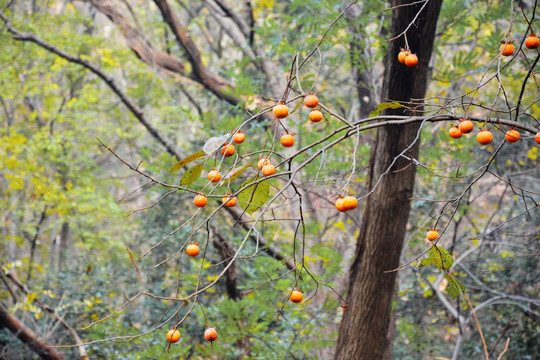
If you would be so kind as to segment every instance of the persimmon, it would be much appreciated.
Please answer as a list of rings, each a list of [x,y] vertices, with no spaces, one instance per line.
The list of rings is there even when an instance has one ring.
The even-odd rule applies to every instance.
[[[358,204],[358,202],[356,198],[350,195],[347,195],[343,200],[343,204],[346,210],[346,211],[351,210],[356,208]]]
[[[224,196],[222,199],[222,203],[227,207],[232,207],[236,206],[238,201],[236,197]]]
[[[222,148],[221,150],[221,154],[226,157],[227,157],[231,156],[235,154],[235,150],[234,145],[227,143],[225,143]]]
[[[281,138],[281,144],[286,147],[291,147],[293,146],[295,141],[294,138],[294,134],[284,134]]]
[[[219,182],[221,178],[221,176],[220,172],[214,169],[208,173],[208,179],[212,182]]]
[[[172,329],[168,331],[166,335],[167,341],[171,343],[174,343],[178,342],[181,337],[181,335],[179,331],[175,329]]]
[[[535,49],[539,47],[540,45],[540,39],[533,33],[529,36],[528,36],[525,42],[525,46],[529,49]]]
[[[459,131],[460,129],[462,133],[470,133],[473,129],[473,124],[470,120],[466,119],[461,119],[460,122],[459,127]]]
[[[449,135],[453,138],[460,138],[462,136],[462,132],[459,127],[454,125],[449,131]]]
[[[513,129],[507,131],[505,137],[506,141],[511,143],[516,142],[520,139],[520,134],[517,130]]]
[[[233,139],[234,143],[239,144],[241,144],[245,139],[245,135],[242,131],[238,131],[233,137]]]
[[[207,199],[205,195],[199,194],[194,199],[194,203],[197,207],[201,208],[206,206],[207,202]]]
[[[273,175],[276,171],[274,166],[270,164],[266,165],[262,168],[262,173],[265,177]]]
[[[187,245],[186,252],[189,256],[195,257],[200,253],[200,249],[198,245],[198,243]]]
[[[313,122],[319,122],[323,119],[323,115],[321,111],[319,110],[314,110],[310,112],[309,116],[309,120]]]
[[[207,328],[204,334],[206,340],[210,342],[212,342],[216,340],[217,338],[217,331],[214,329],[216,328]]]
[[[315,108],[318,104],[319,103],[318,99],[316,95],[310,95],[312,94],[308,95],[304,98],[304,104],[309,108]]]
[[[336,200],[335,205],[336,209],[341,212],[343,212],[347,211],[347,209],[344,202],[345,198],[341,196]]]
[[[503,43],[500,47],[500,51],[501,55],[506,56],[510,56],[514,54],[515,48],[513,44],[511,43]]]
[[[538,134],[536,134],[534,139],[536,143],[540,144],[540,131],[538,132],[536,133]]]
[[[260,170],[266,165],[271,165],[271,163],[269,159],[264,157],[259,160],[258,165],[259,170]]]
[[[288,116],[289,112],[289,110],[287,106],[282,103],[277,105],[273,108],[273,113],[276,118],[281,119],[282,119]]]
[[[293,290],[291,294],[290,295],[290,300],[295,303],[298,303],[302,301],[303,299],[303,295],[301,291],[299,290]]]
[[[405,65],[409,67],[413,67],[417,65],[418,61],[418,57],[414,54],[411,54],[411,53],[406,56],[404,61]]]
[[[398,55],[398,61],[403,64],[405,63],[405,59],[410,53],[410,52],[402,48]]]
[[[477,134],[477,139],[480,144],[485,145],[486,145],[492,142],[493,141],[493,137],[492,133],[489,130],[483,129]]]
[[[430,229],[427,234],[427,238],[429,241],[433,241],[437,239],[438,239],[439,235],[438,231],[434,229]]]

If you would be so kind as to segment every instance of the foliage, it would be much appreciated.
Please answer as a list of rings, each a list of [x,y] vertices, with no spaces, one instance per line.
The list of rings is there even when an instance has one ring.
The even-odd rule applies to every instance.
[[[344,295],[347,273],[353,256],[360,214],[336,216],[332,202],[339,191],[365,195],[369,155],[375,142],[374,130],[354,134],[323,152],[320,158],[309,161],[325,144],[315,145],[293,159],[295,164],[305,163],[296,186],[313,190],[299,200],[286,192],[280,203],[268,203],[288,179],[263,180],[256,173],[255,160],[271,151],[273,132],[262,117],[242,127],[248,139],[239,148],[245,157],[225,160],[201,151],[209,138],[221,136],[264,108],[252,100],[256,95],[274,97],[260,69],[262,57],[251,58],[218,28],[212,27],[207,10],[190,13],[191,7],[177,6],[210,69],[237,85],[227,91],[244,101],[234,106],[216,98],[189,77],[170,77],[138,60],[120,40],[122,34],[78,4],[21,4],[6,9],[15,26],[98,65],[112,77],[147,115],[154,126],[187,155],[178,160],[166,153],[122,105],[99,78],[33,44],[19,42],[5,31],[0,31],[0,99],[5,125],[0,131],[0,204],[2,220],[1,267],[5,273],[16,272],[30,291],[9,308],[35,326],[38,333],[47,334],[50,319],[34,300],[38,299],[57,309],[77,330],[114,313],[113,317],[79,332],[86,342],[99,341],[86,347],[92,357],[126,359],[217,357],[270,359],[331,357],[344,302],[331,288]],[[449,121],[423,124],[417,181],[403,263],[419,263],[400,270],[395,357],[402,359],[452,355],[452,345],[460,335],[459,324],[437,298],[440,291],[462,315],[469,310],[462,295],[466,290],[475,307],[499,295],[501,302],[478,311],[487,343],[493,344],[508,322],[516,325],[507,331],[512,343],[507,358],[524,359],[540,350],[537,307],[516,300],[515,294],[534,300],[538,293],[538,198],[537,145],[530,139],[500,149],[489,173],[477,182],[476,178],[500,144],[479,148],[473,136],[454,140],[447,136]],[[509,62],[496,57],[496,52],[511,23],[515,41],[529,29],[510,2],[462,1],[443,3],[427,106],[427,111],[510,118],[532,58],[528,53]],[[323,39],[319,53],[307,61],[298,80],[304,91],[315,90],[322,102],[350,121],[359,120],[353,70],[371,73],[370,91],[376,95],[381,86],[389,16],[382,14],[386,2],[374,1],[360,5],[362,17],[340,19]],[[344,8],[336,0],[276,2],[253,0],[254,36],[266,59],[278,64],[276,77],[284,77],[295,55],[304,60]],[[187,186],[195,192],[209,190],[204,173],[215,167],[230,169],[228,177],[211,189],[218,194],[245,189],[237,194],[242,210],[256,218],[267,205],[275,218],[306,218],[306,222],[263,221],[251,235],[225,215],[214,218],[210,226],[197,227],[217,206],[204,207],[191,223],[193,194],[148,185],[99,146],[97,137],[135,167],[166,183]],[[218,279],[225,261],[213,244],[216,230],[236,249],[243,247],[237,260],[237,286],[243,297],[236,302],[228,298],[223,278],[190,303],[157,299],[189,296],[198,287]],[[336,140],[335,129],[343,125],[333,115],[317,125],[308,121],[308,109],[293,106],[296,121],[284,124],[296,133],[298,149],[322,139]],[[156,10],[134,0],[132,12],[143,32],[163,51],[182,54]],[[538,84],[524,87],[522,105],[526,110],[515,120],[538,127]],[[244,240],[249,234],[305,267],[292,272],[259,248],[259,243]],[[194,308],[179,328],[183,339],[168,352],[164,332],[182,319],[192,304]],[[464,335],[463,357],[477,358],[483,353],[478,339],[470,331]],[[445,226],[439,242],[432,246],[422,237],[435,218]],[[33,356],[3,330],[0,342],[27,359]],[[199,241],[204,256],[192,260],[181,254],[189,241]],[[288,291],[299,286],[309,300],[297,306],[287,302]],[[218,330],[218,339],[212,346],[203,340],[206,320]],[[64,328],[55,328],[53,343],[74,343]],[[405,105],[384,100],[369,116]],[[65,250],[59,246],[63,224],[69,224],[69,245]],[[116,313],[126,300],[143,290],[141,282],[154,297],[140,296]],[[480,86],[485,71],[501,78]],[[9,303],[11,294],[1,286],[0,301]],[[484,123],[500,136],[507,127]],[[443,209],[438,199],[461,199]],[[129,341],[108,341],[118,336],[135,336]],[[291,163],[282,163],[281,171],[296,169]],[[350,53],[351,44],[358,44],[362,52]],[[350,31],[352,25],[363,30],[359,35]],[[301,201],[302,213],[292,209]],[[140,186],[143,190],[122,199]],[[484,112],[479,104],[496,110]]]

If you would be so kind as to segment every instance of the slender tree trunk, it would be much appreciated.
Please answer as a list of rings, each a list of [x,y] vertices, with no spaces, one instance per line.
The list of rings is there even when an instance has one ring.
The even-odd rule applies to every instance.
[[[410,208],[410,198],[413,192],[416,169],[404,158],[398,159],[387,174],[385,173],[396,157],[405,149],[414,142],[419,130],[419,124],[403,126],[388,126],[379,130],[371,159],[370,188],[376,188],[367,200],[357,241],[356,256],[351,268],[347,298],[348,307],[342,319],[335,360],[363,359],[376,360],[382,359],[389,342],[387,338],[390,323],[391,305],[396,275],[396,272],[384,273],[398,266]],[[385,61],[385,76],[381,97],[382,101],[393,100],[408,101],[412,98],[424,98],[430,73],[428,67],[433,47],[437,20],[442,0],[430,0],[407,32],[407,39],[412,52],[418,54],[419,62],[415,68],[409,68],[397,61],[397,56],[400,46],[405,46],[402,38],[390,42]],[[393,10],[390,35],[396,36],[406,29],[425,3],[400,7]],[[419,150],[418,140],[404,155],[417,158]],[[414,2],[414,1],[392,0],[391,7]],[[393,114],[411,114],[398,109]]]
[[[63,222],[62,224],[60,236],[59,257],[58,268],[60,271],[64,269],[66,258],[68,254],[69,248],[69,222]]]

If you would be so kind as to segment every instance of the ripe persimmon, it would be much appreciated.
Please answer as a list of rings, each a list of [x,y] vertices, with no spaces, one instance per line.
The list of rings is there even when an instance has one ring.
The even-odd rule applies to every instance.
[[[293,146],[295,141],[294,138],[294,134],[284,134],[281,138],[281,144],[286,147],[291,147]]]
[[[514,54],[515,48],[513,44],[509,42],[510,43],[503,43],[500,47],[500,51],[501,55],[506,56],[510,56]]]
[[[336,200],[335,205],[336,209],[341,212],[343,212],[347,211],[347,210],[346,206],[345,208],[344,197],[341,196]]]
[[[195,257],[200,253],[200,249],[198,245],[198,243],[187,245],[186,252],[189,256]]]
[[[411,54],[411,53],[406,56],[404,61],[405,65],[409,67],[413,67],[417,65],[418,61],[418,57],[414,54]]]
[[[208,173],[208,179],[212,182],[219,182],[221,178],[221,176],[220,172],[214,169]]]
[[[540,39],[533,33],[529,36],[528,36],[525,42],[525,46],[529,49],[535,49],[539,47],[540,45]]]
[[[319,110],[314,110],[310,112],[309,116],[309,120],[313,122],[319,122],[323,119],[323,115],[321,111]]]
[[[312,94],[308,95],[304,98],[304,104],[309,108],[315,108],[318,104],[319,103],[318,99],[316,95],[310,95]]]
[[[410,53],[410,52],[402,48],[398,55],[398,61],[403,64],[405,63],[405,59]]]
[[[453,138],[460,138],[462,136],[462,132],[459,127],[454,125],[449,131],[449,135]]]
[[[347,195],[343,200],[343,204],[344,206],[346,211],[351,210],[356,208],[358,204],[358,202],[356,198],[350,195]]]
[[[242,131],[238,131],[233,137],[233,141],[237,144],[241,144],[245,139],[245,135]]]
[[[506,141],[511,143],[516,142],[520,139],[520,134],[517,130],[513,129],[507,131],[505,137]]]
[[[207,328],[204,334],[206,340],[212,342],[216,340],[217,338],[217,331],[214,329],[216,328]]]
[[[481,129],[479,133],[477,135],[477,139],[480,144],[485,145],[486,145],[492,142],[493,141],[493,137],[492,133],[488,130],[484,129]]]
[[[298,303],[302,301],[303,299],[303,295],[301,291],[299,290],[293,290],[291,294],[290,295],[290,300],[295,303]]]
[[[238,201],[236,197],[224,196],[222,199],[222,203],[227,207],[232,207],[236,206]]]
[[[227,157],[231,156],[235,154],[235,149],[233,145],[228,143],[225,143],[222,148],[221,150],[221,154],[226,157]]]
[[[266,165],[271,165],[271,163],[269,159],[265,157],[264,157],[259,160],[258,165],[259,170],[260,170]]]
[[[540,131],[538,132],[536,133],[538,134],[536,134],[534,139],[537,144],[540,144]]]
[[[172,329],[168,331],[166,335],[167,341],[171,343],[174,343],[178,342],[181,337],[181,335],[179,331],[175,329]]]
[[[289,110],[287,106],[282,103],[277,105],[273,108],[273,113],[276,118],[281,119],[282,119],[288,116],[289,112]]]
[[[470,120],[466,119],[461,119],[460,122],[459,127],[459,131],[460,129],[462,133],[470,133],[473,129],[473,124]]]
[[[268,177],[266,176],[270,176],[274,174],[275,174],[276,171],[274,166],[270,164],[263,166],[262,171],[263,176]]]
[[[427,238],[429,241],[433,241],[437,239],[438,239],[439,235],[438,231],[434,229],[430,229],[427,234]]]
[[[201,208],[207,205],[207,199],[205,195],[199,194],[194,199],[194,203],[197,207]]]

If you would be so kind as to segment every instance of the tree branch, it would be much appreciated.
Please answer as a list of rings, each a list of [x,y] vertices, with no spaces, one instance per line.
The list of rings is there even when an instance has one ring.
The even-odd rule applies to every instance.
[[[22,32],[13,27],[10,19],[0,10],[0,16],[6,25],[8,31],[13,34],[15,40],[34,43],[43,48],[65,59],[70,62],[78,64],[89,70],[103,80],[115,94],[119,97],[121,101],[158,142],[162,144],[166,149],[168,153],[180,159],[182,158],[172,143],[168,140],[152,125],[146,119],[141,109],[117,86],[112,77],[101,70],[95,65],[86,60],[82,59],[78,56],[74,56],[43,40],[34,34]]]
[[[231,262],[234,257],[235,253],[234,249],[230,246],[226,240],[216,228],[212,226],[212,230],[216,238],[214,238],[214,244],[218,250],[226,266]],[[232,264],[228,269],[225,275],[225,280],[227,293],[230,299],[235,300],[239,300],[243,297],[237,286],[236,265]]]
[[[0,328],[6,328],[16,337],[29,347],[28,348],[45,360],[65,360],[65,358],[53,348],[41,340],[27,327],[15,317],[0,303]]]
[[[276,250],[269,246],[263,239],[259,237],[258,239],[256,235],[250,233],[250,240],[256,244],[258,241],[259,246],[265,249],[264,251],[270,256],[277,260],[282,262],[289,270],[294,270],[294,265],[290,263],[288,259],[283,256]],[[243,216],[241,211],[239,211],[235,208],[223,207],[235,220],[241,220],[242,216]],[[252,228],[245,222],[240,222],[243,229],[249,232]]]
[[[74,328],[69,325],[63,317],[58,314],[55,310],[48,305],[42,302],[36,297],[33,301],[38,304],[40,308],[47,312],[51,314],[65,327],[72,336],[75,342],[79,349],[80,359],[85,360],[89,359],[85,348],[84,343]],[[25,295],[29,295],[30,291],[22,284],[18,278],[15,273],[10,273],[6,275]],[[2,269],[0,267],[0,275],[4,276]]]
[[[110,3],[98,0],[92,0],[91,3],[98,11],[109,18],[119,29],[125,39],[128,46],[140,59],[149,64],[158,68],[164,69],[181,75],[185,75],[185,64],[181,59],[164,52],[158,51],[153,48],[137,29],[133,28],[125,16],[114,7]]]
[[[242,100],[230,94],[228,90],[233,86],[224,79],[217,75],[210,72],[203,64],[199,50],[185,29],[181,24],[175,14],[166,0],[154,0],[162,15],[163,19],[168,25],[175,36],[177,42],[186,52],[187,57],[192,66],[194,73],[194,77],[207,89],[220,98],[234,105],[238,104]]]

